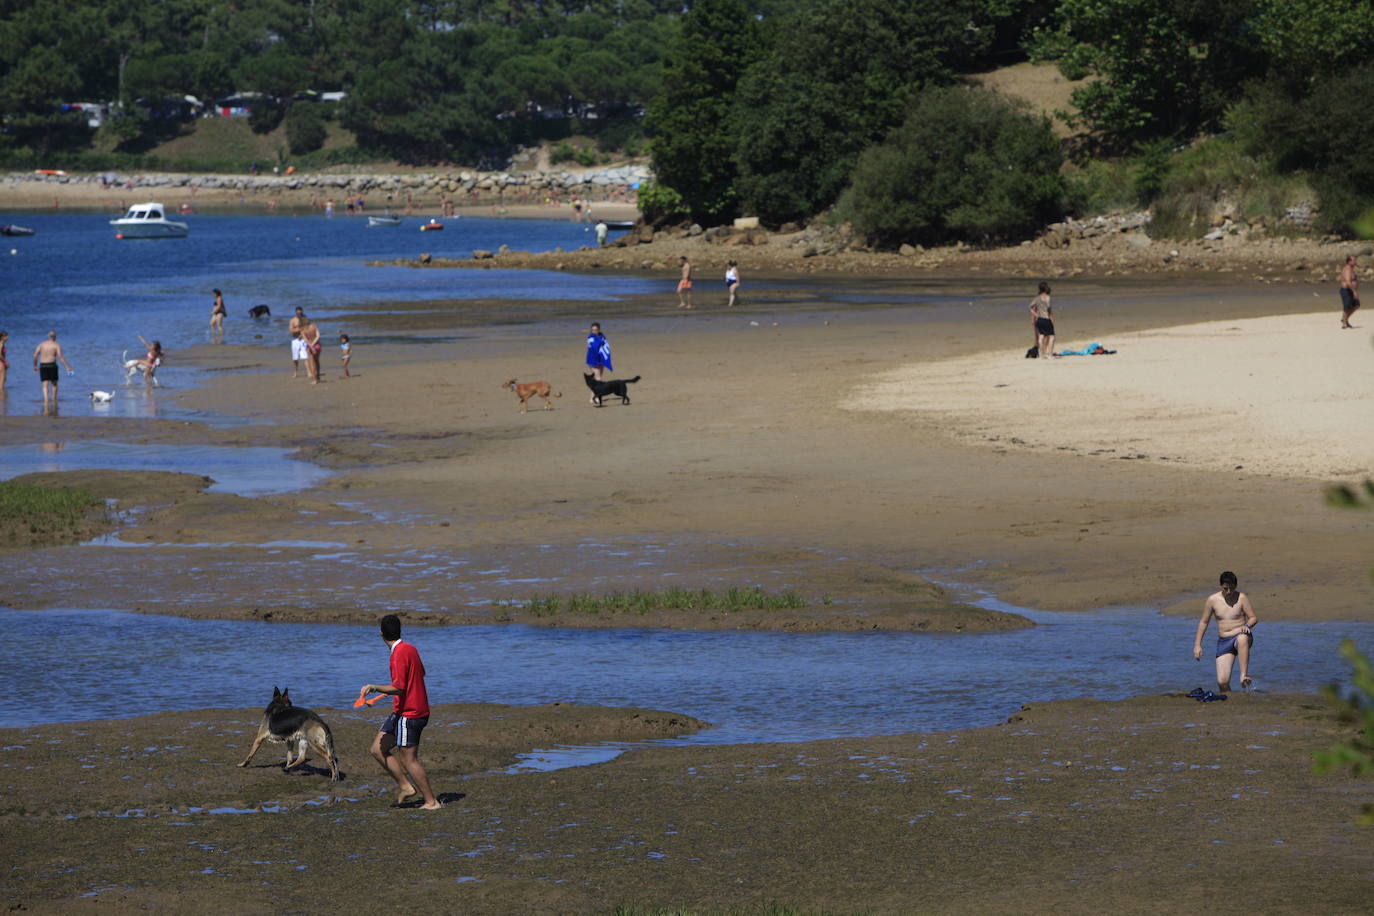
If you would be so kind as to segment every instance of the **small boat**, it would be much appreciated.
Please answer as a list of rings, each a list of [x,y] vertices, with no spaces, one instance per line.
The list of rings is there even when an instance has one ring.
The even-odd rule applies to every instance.
[[[9,236],[32,236],[36,232],[32,229],[16,225],[4,225],[0,227],[0,235]]]
[[[132,205],[122,218],[109,221],[117,230],[116,239],[185,238],[188,234],[188,227],[186,223],[167,220],[162,203],[150,202]]]
[[[637,221],[622,219],[620,220],[602,220],[608,229],[617,230],[625,230],[632,229]]]
[[[401,222],[402,218],[398,216],[388,215],[368,215],[368,227],[397,227]]]
[[[420,231],[440,231],[444,229],[444,225],[439,222],[435,218],[431,218],[428,222],[421,225],[420,227]]]

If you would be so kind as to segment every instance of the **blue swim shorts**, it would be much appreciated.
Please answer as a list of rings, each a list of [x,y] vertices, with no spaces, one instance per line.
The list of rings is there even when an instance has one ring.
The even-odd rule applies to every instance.
[[[1216,650],[1216,657],[1220,657],[1227,654],[1238,654],[1238,649],[1236,642],[1240,635],[1247,635],[1242,633],[1223,638],[1219,637]],[[1249,634],[1251,639],[1252,647],[1254,640],[1253,631]]]
[[[421,734],[428,722],[428,717],[406,718],[394,712],[387,716],[379,731],[393,736],[397,747],[415,747],[419,745]]]

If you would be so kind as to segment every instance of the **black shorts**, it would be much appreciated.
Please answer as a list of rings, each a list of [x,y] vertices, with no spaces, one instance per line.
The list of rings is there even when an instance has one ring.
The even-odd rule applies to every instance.
[[[428,717],[406,718],[394,712],[387,716],[379,731],[393,736],[397,747],[417,747],[420,742],[420,736],[428,721]]]
[[[1035,320],[1035,326],[1037,333],[1043,336],[1053,336],[1055,332],[1053,321],[1051,319],[1043,317],[1037,317]]]
[[[1360,301],[1350,288],[1342,287],[1339,290],[1343,311],[1349,312],[1359,307]]]
[[[59,380],[58,366],[56,362],[50,363],[41,363],[39,366],[39,377],[41,382],[50,382],[57,383]]]

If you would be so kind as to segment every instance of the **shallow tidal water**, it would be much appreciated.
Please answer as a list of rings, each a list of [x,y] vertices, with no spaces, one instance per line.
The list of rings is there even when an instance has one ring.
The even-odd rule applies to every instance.
[[[654,708],[697,716],[714,726],[682,741],[711,744],[793,741],[983,726],[1001,721],[1025,703],[1079,697],[1110,699],[1212,686],[1213,661],[1190,657],[1195,620],[1132,610],[1078,614],[1026,611],[988,600],[983,604],[1032,616],[1038,626],[1015,632],[949,635],[888,632],[798,634],[769,632],[642,629],[593,630],[508,626],[413,628],[406,635],[423,653],[432,702],[571,703]],[[362,684],[386,677],[386,647],[372,626],[197,620],[100,610],[0,612],[0,622],[15,645],[25,646],[26,670],[43,676],[6,674],[0,727],[133,716],[163,710],[265,706],[273,686],[289,687],[299,706],[348,707]],[[1261,691],[1313,690],[1349,674],[1336,649],[1346,635],[1366,646],[1374,644],[1374,623],[1262,623],[1257,629],[1253,674]]]

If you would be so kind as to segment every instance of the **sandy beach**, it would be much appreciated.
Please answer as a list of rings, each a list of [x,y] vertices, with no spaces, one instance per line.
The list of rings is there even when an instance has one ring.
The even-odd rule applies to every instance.
[[[423,307],[365,306],[335,320],[355,337],[354,379],[292,380],[285,336],[261,339],[231,319],[225,345],[175,354],[212,374],[210,385],[158,393],[179,407],[253,419],[244,425],[162,420],[5,419],[10,444],[111,437],[139,444],[281,445],[334,472],[322,485],[287,495],[246,497],[204,492],[192,481],[98,475],[78,482],[120,502],[119,538],[152,546],[130,565],[126,546],[0,551],[9,608],[117,607],[195,617],[365,622],[396,608],[413,624],[539,622],[545,625],[622,626],[614,616],[534,621],[493,603],[525,596],[459,569],[440,576],[396,565],[403,551],[503,565],[564,594],[663,587],[792,589],[808,600],[805,610],[740,616],[662,614],[634,624],[688,628],[1004,630],[1025,622],[966,603],[984,592],[1041,611],[1141,607],[1195,617],[1221,569],[1235,569],[1264,621],[1374,620],[1367,514],[1326,507],[1322,488],[1370,473],[1370,331],[1340,332],[1334,291],[1233,276],[1079,277],[1055,283],[1061,348],[1101,341],[1117,355],[1027,361],[1029,280],[911,270],[757,272],[735,311],[705,282],[692,313],[677,309],[668,271],[661,292],[613,301],[528,303],[529,322],[510,325],[510,303],[462,300]],[[185,809],[282,799],[282,774],[266,766],[221,787],[208,778],[249,740],[253,711],[214,713],[214,738],[160,738],[168,718],[41,728],[4,736],[12,802],[3,819],[18,851],[6,898],[32,909],[68,905],[95,889],[101,905],[212,908],[226,895],[279,883],[308,899],[339,892],[359,910],[381,875],[405,874],[412,903],[485,912],[593,912],[623,905],[717,907],[767,904],[888,912],[1179,910],[1358,911],[1371,894],[1370,833],[1350,826],[1369,782],[1310,775],[1310,752],[1344,733],[1316,697],[1256,696],[1203,706],[1177,696],[1037,705],[1000,728],[787,745],[639,749],[612,763],[543,775],[491,774],[494,758],[447,757],[439,773],[462,790],[443,823],[366,798],[326,808],[303,803],[325,789],[294,790],[284,813],[228,817]],[[113,777],[80,788],[82,754],[64,741],[68,727],[95,738],[127,769],[123,746],[187,745],[139,764],[159,792],[132,794]],[[631,404],[592,408],[579,378],[587,321],[600,320],[616,348],[617,378],[640,375]],[[354,559],[345,564],[289,545],[268,556],[255,544],[313,540],[346,529]],[[552,381],[556,409],[521,412],[504,379]],[[348,768],[362,770],[367,726],[347,725]],[[151,590],[195,567],[197,588]],[[160,808],[157,819],[117,818],[119,806]],[[1193,621],[1178,620],[1179,655],[1189,654]],[[144,849],[133,867],[109,850]],[[36,784],[30,765],[65,777]]]

